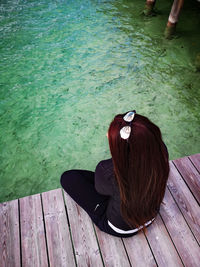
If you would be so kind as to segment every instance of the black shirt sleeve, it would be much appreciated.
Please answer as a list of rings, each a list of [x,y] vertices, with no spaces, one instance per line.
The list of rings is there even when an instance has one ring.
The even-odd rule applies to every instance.
[[[112,196],[114,192],[113,187],[113,179],[115,179],[114,176],[112,159],[108,159],[110,160],[104,160],[98,163],[97,167],[96,165],[95,176],[95,189],[96,189],[98,193],[105,195]]]

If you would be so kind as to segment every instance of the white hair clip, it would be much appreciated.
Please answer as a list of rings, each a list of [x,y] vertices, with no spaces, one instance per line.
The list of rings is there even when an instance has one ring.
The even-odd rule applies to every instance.
[[[129,125],[130,126],[124,126],[120,131],[120,135],[122,139],[128,139],[130,135],[131,131],[131,126]],[[129,122],[130,125],[131,123],[133,120],[136,113],[135,109],[134,111],[131,111],[129,112],[123,117],[124,121]]]
[[[133,121],[134,117],[136,113],[135,109],[134,111],[131,111],[126,114],[123,118],[126,122],[129,122]]]
[[[130,126],[127,126],[123,127],[120,131],[120,135],[122,139],[128,139],[130,135],[131,131],[131,127]]]

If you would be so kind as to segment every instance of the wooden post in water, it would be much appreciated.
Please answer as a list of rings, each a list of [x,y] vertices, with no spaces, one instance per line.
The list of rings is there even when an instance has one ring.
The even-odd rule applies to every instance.
[[[174,0],[170,14],[168,20],[167,25],[165,31],[165,37],[168,39],[170,39],[174,33],[176,28],[176,25],[178,21],[179,14],[184,2],[184,0]]]
[[[146,0],[145,8],[144,9],[143,13],[147,16],[152,14],[153,9],[155,5],[156,0]]]
[[[196,70],[199,71],[200,71],[200,54],[199,52],[196,56],[195,62]]]

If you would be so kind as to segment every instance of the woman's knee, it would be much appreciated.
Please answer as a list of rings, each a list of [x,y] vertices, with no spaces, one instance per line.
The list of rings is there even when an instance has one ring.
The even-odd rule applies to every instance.
[[[65,171],[61,176],[60,181],[61,185],[65,190],[67,187],[71,187],[73,183],[74,184],[75,183],[76,175],[77,175],[77,171],[75,170],[67,170],[69,171]]]

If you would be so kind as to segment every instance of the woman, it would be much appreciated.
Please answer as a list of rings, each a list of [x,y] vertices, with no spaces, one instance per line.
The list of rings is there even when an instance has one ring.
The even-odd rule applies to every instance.
[[[83,170],[74,170],[66,171],[61,177],[61,184],[64,189],[89,215],[94,223],[103,231],[109,234],[120,237],[129,237],[135,234],[142,229],[144,229],[153,222],[158,212],[164,196],[166,184],[169,172],[168,153],[167,149],[162,139],[161,133],[158,127],[147,118],[138,114],[134,111],[130,111],[126,113],[117,115],[111,123],[108,132],[108,138],[112,159],[104,160],[97,165],[95,172]]]

